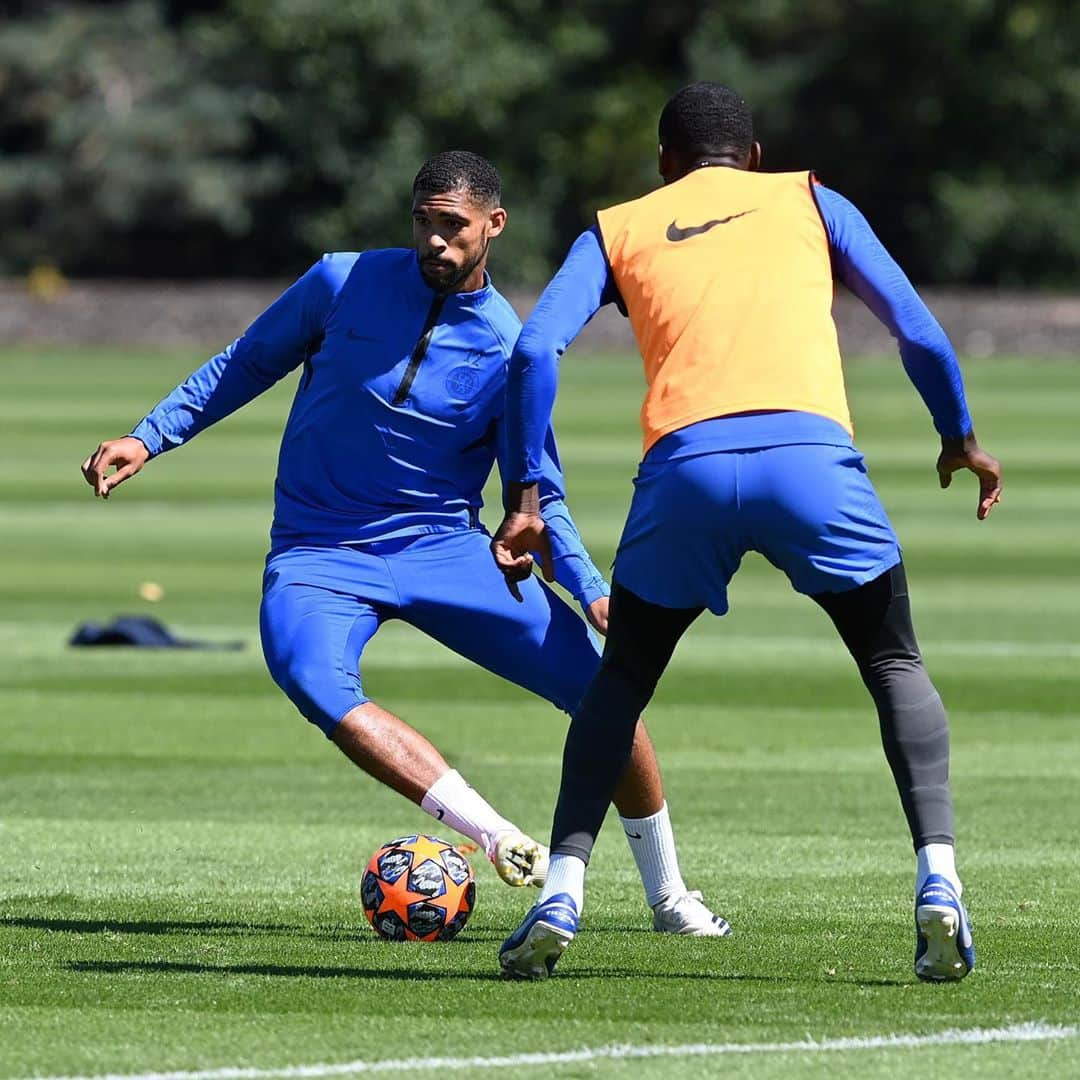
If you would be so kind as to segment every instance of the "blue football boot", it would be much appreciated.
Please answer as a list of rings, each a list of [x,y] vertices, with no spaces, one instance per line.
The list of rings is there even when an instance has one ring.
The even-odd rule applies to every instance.
[[[955,981],[963,978],[975,967],[975,952],[968,914],[953,886],[941,875],[931,874],[926,879],[915,900],[915,920],[917,941],[915,959],[915,973],[921,980],[934,982]]]
[[[505,940],[500,949],[499,961],[505,978],[526,980],[544,980],[551,974],[556,963],[575,935],[578,925],[579,915],[573,900],[568,893],[560,893],[534,905],[518,928]]]

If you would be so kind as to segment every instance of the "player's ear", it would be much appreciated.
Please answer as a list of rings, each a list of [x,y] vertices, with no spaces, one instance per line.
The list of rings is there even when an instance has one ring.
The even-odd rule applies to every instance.
[[[665,184],[671,183],[675,173],[675,166],[672,160],[672,156],[668,149],[662,143],[657,146],[658,160],[658,171]]]
[[[748,171],[759,171],[763,156],[761,144],[755,140],[750,149],[748,163],[747,167]]]
[[[492,238],[499,235],[505,228],[508,216],[507,211],[501,207],[496,207],[490,211],[489,218],[488,236]]]

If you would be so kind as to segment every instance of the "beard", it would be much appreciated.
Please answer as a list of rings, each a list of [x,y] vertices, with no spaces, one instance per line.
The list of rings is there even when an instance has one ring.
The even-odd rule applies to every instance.
[[[460,285],[467,280],[482,263],[487,255],[490,241],[486,234],[475,255],[467,260],[448,278],[432,280],[425,272],[421,262],[421,275],[429,286],[438,292],[446,294],[458,291]]]

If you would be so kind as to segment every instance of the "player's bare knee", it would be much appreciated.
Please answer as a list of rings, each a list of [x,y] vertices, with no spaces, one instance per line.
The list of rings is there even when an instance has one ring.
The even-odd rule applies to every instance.
[[[348,742],[352,745],[360,747],[377,743],[384,736],[386,727],[384,718],[392,716],[374,702],[368,700],[358,703],[340,718],[333,737],[336,742]]]

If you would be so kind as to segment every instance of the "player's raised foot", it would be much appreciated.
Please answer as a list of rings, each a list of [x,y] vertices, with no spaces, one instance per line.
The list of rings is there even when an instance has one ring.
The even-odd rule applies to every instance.
[[[548,849],[523,833],[515,830],[506,830],[496,835],[489,857],[499,876],[508,885],[519,887],[530,885],[541,887],[546,877],[549,858]]]
[[[966,910],[955,889],[948,880],[938,874],[931,874],[926,880],[915,899],[916,946],[915,973],[921,980],[935,982],[956,981],[965,977],[975,966],[975,953],[970,922]]]
[[[579,918],[576,905],[568,893],[558,893],[547,900],[537,903],[529,912],[520,926],[504,942],[500,949],[499,960],[504,978],[541,981],[548,978],[557,962],[575,935]]]
[[[662,901],[653,907],[653,927],[656,932],[693,936],[729,936],[732,932],[730,925],[725,919],[714,913],[704,904],[701,891],[694,890]]]

